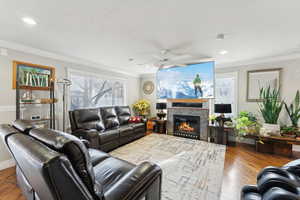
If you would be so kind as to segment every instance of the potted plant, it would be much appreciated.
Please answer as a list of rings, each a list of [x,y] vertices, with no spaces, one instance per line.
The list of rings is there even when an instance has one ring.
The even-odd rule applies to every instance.
[[[148,100],[142,99],[140,100],[139,100],[135,103],[133,105],[133,109],[136,114],[144,117],[148,115],[149,115],[150,111],[150,102]]]
[[[259,109],[261,113],[265,123],[263,125],[260,131],[261,135],[263,136],[276,135],[280,135],[280,126],[278,123],[278,119],[281,111],[284,104],[284,102],[279,100],[279,98],[280,90],[275,88],[273,89],[269,86],[266,88],[261,88],[260,91],[260,99],[263,100],[259,103]]]
[[[290,119],[292,123],[292,127],[299,129],[298,128],[298,122],[300,118],[300,97],[299,90],[298,90],[295,97],[293,101],[290,105],[288,108],[288,106],[285,102],[285,107]]]
[[[282,127],[281,128],[281,135],[285,137],[296,138],[296,137],[298,133],[298,128],[293,126],[284,126]]]
[[[245,111],[241,111],[243,112],[240,112],[237,118],[235,118],[235,128],[237,131],[238,138],[239,137],[243,137],[249,134],[253,134],[254,135],[258,133],[259,131],[259,125],[257,121],[257,119],[253,114],[253,113]]]

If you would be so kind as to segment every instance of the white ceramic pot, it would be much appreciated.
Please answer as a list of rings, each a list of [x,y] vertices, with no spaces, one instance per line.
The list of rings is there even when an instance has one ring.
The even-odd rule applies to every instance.
[[[280,136],[280,125],[278,124],[272,124],[264,123],[261,129],[260,130],[260,135],[263,136]]]

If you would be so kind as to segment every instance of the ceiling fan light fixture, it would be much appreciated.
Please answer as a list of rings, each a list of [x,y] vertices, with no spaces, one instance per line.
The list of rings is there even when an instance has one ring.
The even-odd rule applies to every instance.
[[[228,53],[228,51],[226,50],[222,50],[218,53],[221,55],[224,55]]]
[[[33,18],[29,17],[23,17],[22,20],[25,24],[32,26],[33,26],[37,25],[37,23]]]

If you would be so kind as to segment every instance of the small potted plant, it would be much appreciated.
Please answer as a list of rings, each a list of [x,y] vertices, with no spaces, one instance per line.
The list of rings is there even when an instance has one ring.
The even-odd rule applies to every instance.
[[[295,97],[293,101],[290,105],[289,107],[285,102],[285,107],[290,119],[292,123],[292,125],[294,128],[298,128],[298,122],[300,118],[300,97],[299,90],[298,90]]]
[[[281,135],[284,137],[296,138],[296,137],[298,133],[298,128],[293,126],[284,126],[282,127],[281,128]]]
[[[235,128],[237,131],[238,138],[239,137],[243,137],[250,134],[255,135],[259,132],[259,125],[256,118],[253,113],[245,111],[241,111],[238,116],[235,120]]]
[[[209,116],[209,119],[212,125],[214,125],[216,119],[216,115],[213,114]]]
[[[284,102],[279,100],[279,98],[280,90],[275,88],[273,89],[269,86],[266,88],[261,88],[260,91],[260,99],[262,100],[259,104],[258,102],[259,108],[259,109],[263,117],[265,123],[263,125],[259,133],[263,136],[275,135],[280,136],[280,126],[278,123],[278,119],[281,111],[284,104]]]
[[[139,100],[135,103],[133,105],[133,109],[134,111],[137,115],[145,117],[150,114],[150,102],[148,100],[142,99],[140,100]]]

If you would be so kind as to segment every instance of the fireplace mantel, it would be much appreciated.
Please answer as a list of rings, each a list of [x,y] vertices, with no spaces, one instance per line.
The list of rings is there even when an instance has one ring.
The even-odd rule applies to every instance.
[[[167,102],[171,102],[171,103],[175,102],[186,103],[205,103],[209,101],[209,99],[167,99]]]

